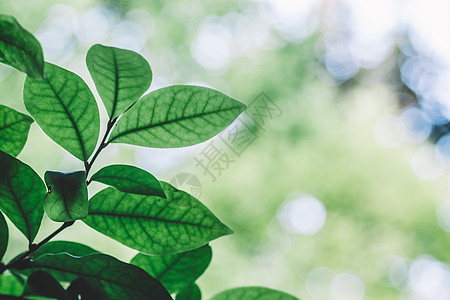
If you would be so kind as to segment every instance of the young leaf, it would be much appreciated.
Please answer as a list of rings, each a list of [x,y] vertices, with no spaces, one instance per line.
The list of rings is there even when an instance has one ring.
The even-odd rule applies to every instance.
[[[218,237],[232,233],[230,229],[222,223],[199,201],[187,193],[178,190],[166,182],[160,182],[167,198],[124,193],[112,188],[107,188],[99,192],[89,202],[89,216],[82,220],[90,227],[130,247],[145,253],[159,255],[185,251],[197,248]]]
[[[53,171],[47,171],[44,176],[48,191],[43,203],[44,210],[50,219],[59,222],[65,222],[85,218],[88,214],[88,198],[86,180],[86,171],[79,171],[66,173]]]
[[[101,299],[132,299],[136,300],[143,299],[150,299],[161,300],[172,299],[169,294],[160,283],[149,275],[143,270],[133,265],[124,263],[111,256],[103,254],[92,254],[80,257],[68,253],[64,253],[41,255],[25,263],[22,272],[26,273],[31,271],[40,270],[46,271],[60,281],[72,281],[79,277],[81,277],[98,287],[102,295]]]
[[[159,256],[151,256],[144,254],[137,254],[131,261],[131,263],[145,270],[152,276],[159,280],[170,293],[176,293],[195,281],[207,268],[211,260],[212,254],[211,248],[209,245],[205,245],[197,249],[185,252],[174,254]]]
[[[43,215],[42,201],[46,192],[45,185],[40,177],[36,174],[32,168],[13,157],[1,151],[0,152],[0,208],[14,224],[27,238],[32,243],[38,231]]]
[[[13,156],[17,156],[21,151],[25,145],[30,127],[33,122],[32,118],[24,114],[18,112],[6,106],[0,105],[0,150],[5,152]]]
[[[30,76],[36,78],[42,78],[43,76],[44,62],[42,49],[40,44],[37,39],[20,25],[14,17],[1,14],[0,17],[0,62],[4,63],[26,73]]]
[[[69,71],[52,64],[45,63],[45,80],[39,80],[27,77],[25,81],[23,95],[26,108],[46,134],[61,146],[76,157],[85,162],[93,152],[96,146],[99,134],[99,114],[97,105],[95,99],[86,83],[77,75]]]
[[[126,143],[141,146],[162,148],[181,147],[193,145],[204,141],[216,135],[232,122],[245,108],[244,104],[229,97],[213,89],[195,86],[184,86],[180,85],[163,88],[142,97],[137,103],[120,118],[111,135],[109,142],[120,143]]]
[[[67,241],[52,241],[43,245],[39,250],[29,256],[33,257],[31,258],[36,258],[40,256],[45,254],[49,254],[68,253],[74,256],[78,256],[79,257],[97,253],[99,252],[83,244]]]
[[[193,283],[192,283],[179,292],[176,296],[176,299],[174,300],[201,300],[201,292],[197,284]]]
[[[1,261],[6,251],[8,243],[9,235],[8,227],[5,219],[2,213],[0,211],[0,261]]]
[[[21,296],[38,296],[61,300],[69,300],[71,299],[69,295],[66,291],[54,277],[47,273],[43,271],[38,270],[30,274],[27,281],[25,288]]]
[[[119,116],[138,100],[141,95],[149,88],[152,78],[152,71],[147,61],[139,54],[129,50],[122,49],[96,44],[89,49],[86,58],[86,63],[95,84],[98,92],[103,101],[111,120]]]
[[[153,175],[142,169],[128,165],[111,165],[103,168],[93,175],[90,180],[99,182],[110,185],[123,192],[130,193],[161,197],[165,198],[165,195],[158,180]]]
[[[267,288],[261,287],[242,287],[226,290],[218,294],[211,298],[211,300],[300,300],[293,296],[283,292]]]

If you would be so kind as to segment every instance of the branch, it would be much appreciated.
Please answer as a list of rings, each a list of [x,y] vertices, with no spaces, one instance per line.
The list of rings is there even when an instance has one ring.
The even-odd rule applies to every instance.
[[[62,224],[62,226],[56,230],[51,234],[41,241],[40,243],[36,244],[31,244],[28,251],[17,257],[10,262],[6,265],[1,265],[0,268],[0,274],[2,274],[5,270],[10,269],[16,267],[22,263],[27,259],[29,258],[29,256],[35,252],[45,244],[48,242],[58,234],[68,227],[72,226],[73,225],[75,221],[70,221]]]
[[[107,124],[107,128],[102,140],[99,146],[96,151],[92,157],[91,161],[86,163],[85,165],[86,173],[86,177],[87,177],[92,166],[94,162],[100,153],[109,143],[107,142],[106,141],[109,136],[111,131],[115,124],[117,120],[117,116],[115,119],[111,120],[109,120]]]

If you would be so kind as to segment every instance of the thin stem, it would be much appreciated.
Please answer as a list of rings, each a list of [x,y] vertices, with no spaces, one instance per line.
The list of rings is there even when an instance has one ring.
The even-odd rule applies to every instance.
[[[31,244],[28,251],[17,257],[10,262],[6,265],[1,265],[0,274],[2,274],[5,270],[16,267],[16,266],[20,264],[28,258],[31,254],[35,252],[48,242],[58,234],[68,227],[72,226],[75,222],[76,221],[70,221],[62,224],[62,226],[56,230],[40,242],[41,243],[35,244]]]
[[[94,162],[100,153],[109,143],[110,142],[106,142],[106,141],[109,136],[111,131],[115,124],[117,120],[117,116],[115,119],[111,120],[109,120],[107,124],[107,128],[102,140],[99,146],[93,156],[90,162],[87,162],[85,165],[86,173],[86,177],[87,177],[92,166]]]

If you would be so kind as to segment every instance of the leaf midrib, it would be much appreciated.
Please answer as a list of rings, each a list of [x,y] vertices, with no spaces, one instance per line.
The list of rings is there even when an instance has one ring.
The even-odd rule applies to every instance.
[[[28,122],[32,123],[33,122],[29,119],[25,118],[22,119],[17,121],[15,121],[4,126],[0,127],[0,131],[6,129],[15,125],[19,123],[27,121]]]
[[[207,226],[205,225],[188,222],[184,222],[176,220],[171,220],[150,216],[135,215],[131,215],[123,213],[119,213],[99,212],[95,212],[90,211],[89,214],[90,216],[99,215],[105,216],[116,217],[135,219],[142,219],[155,221],[159,221],[168,223],[172,223],[184,225],[206,228],[210,229],[214,227],[215,226]]]
[[[47,78],[46,80],[47,82],[50,87],[66,113],[72,125],[76,132],[77,136],[81,149],[83,157],[83,161],[86,163],[87,162],[86,153],[84,146],[84,144],[82,140],[81,135],[75,122],[68,110],[64,104],[56,91]]]
[[[13,43],[9,41],[2,39],[0,41],[13,46],[21,50],[21,51],[25,53],[25,55],[29,57],[33,62],[34,66],[33,67],[39,66],[39,62],[35,59],[34,58],[31,54],[26,51],[23,47]],[[20,28],[22,29],[26,32],[29,33],[21,27]]]
[[[10,188],[11,193],[13,196],[16,204],[19,209],[22,216],[25,222],[26,227],[28,235],[28,238],[32,238],[31,234],[31,230],[30,225],[28,221],[28,219],[22,207],[18,197],[17,196],[9,180],[6,180],[9,190]]]
[[[154,277],[159,280],[173,268],[181,259],[187,255],[187,252],[183,252],[174,259],[170,264],[166,265],[166,268],[160,273],[156,276]]]
[[[235,110],[239,108],[237,105],[236,107],[234,107],[223,109],[207,112],[208,113],[197,114],[190,116],[166,121],[154,124],[151,124],[147,126],[140,127],[126,131],[123,132],[115,136],[108,141],[108,143],[110,143],[114,140],[122,136],[132,133],[148,129],[159,126],[161,126],[180,121],[187,120],[204,116],[221,112],[225,112],[231,110]]]
[[[114,95],[113,106],[110,118],[111,120],[114,118],[114,114],[117,106],[118,98],[118,82],[119,84],[118,71],[117,60],[116,55],[114,49],[111,49],[113,56],[114,65],[115,81],[115,88]]]

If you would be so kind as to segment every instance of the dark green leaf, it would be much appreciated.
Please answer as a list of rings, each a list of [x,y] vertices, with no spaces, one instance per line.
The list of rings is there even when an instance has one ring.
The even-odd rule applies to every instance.
[[[143,299],[152,299],[159,300],[172,299],[168,293],[160,283],[149,275],[143,270],[133,265],[124,263],[110,256],[103,254],[92,254],[81,257],[66,253],[55,254],[51,253],[46,255],[41,255],[27,262],[24,266],[24,272],[28,272],[38,270],[46,271],[60,281],[70,282],[80,277],[97,286],[102,295],[101,299],[132,299],[136,300]]]
[[[43,214],[42,202],[46,192],[45,185],[40,177],[36,174],[32,168],[13,157],[5,153],[0,151],[0,208],[14,224],[27,238],[32,243],[39,229]]]
[[[30,300],[29,298],[25,298],[21,296],[8,295],[2,294],[0,292],[0,299],[3,300]]]
[[[45,133],[57,143],[85,163],[96,147],[99,134],[99,114],[97,105],[94,97],[85,82],[77,75],[69,71],[52,64],[45,63],[45,70],[46,80],[39,80],[28,77],[25,81],[23,95],[25,105],[28,111],[33,117]]]
[[[71,299],[66,291],[55,278],[46,272],[38,270],[32,273],[28,278],[27,283],[23,292],[22,296],[38,296],[51,298],[55,298],[59,300],[67,300]]]
[[[8,227],[5,219],[2,213],[0,211],[0,261],[1,261],[6,251],[8,243],[9,235]]]
[[[120,115],[136,102],[149,87],[152,79],[152,72],[148,63],[141,55],[132,51],[96,44],[89,49],[86,58],[86,62],[87,66],[96,86],[98,92],[104,103],[111,120]]]
[[[176,296],[176,300],[201,300],[201,292],[197,284],[193,283],[192,283],[179,292]]]
[[[83,244],[67,241],[53,241],[45,244],[37,251],[30,256],[35,258],[41,255],[52,253],[51,254],[67,253],[75,256],[79,256],[79,257],[97,253],[99,252]]]
[[[79,171],[66,173],[53,171],[47,171],[44,176],[48,191],[43,204],[44,209],[50,219],[54,221],[63,222],[85,218],[88,214],[88,197],[86,181],[86,171]]]
[[[140,146],[164,148],[181,147],[192,145],[202,142],[216,135],[232,122],[245,108],[244,104],[229,97],[213,89],[195,86],[179,86],[168,87],[154,91],[140,99],[137,103],[120,118],[111,135],[109,142],[120,143],[126,143]]]
[[[124,193],[112,188],[107,188],[98,193],[90,200],[89,216],[82,220],[92,228],[132,248],[148,254],[167,254],[195,249],[218,237],[232,233],[230,229],[222,223],[199,201],[184,191],[179,191],[168,183],[160,182],[167,198]]]
[[[283,292],[267,288],[261,287],[242,287],[226,290],[218,294],[211,298],[211,300],[298,300],[298,298]]]
[[[159,256],[151,256],[143,254],[137,254],[131,261],[131,263],[145,270],[152,276],[159,280],[170,293],[175,293],[179,291],[195,281],[207,268],[211,260],[212,254],[211,248],[208,244],[194,250],[174,254]]]
[[[23,289],[24,289],[22,284],[15,276],[2,274],[0,277],[0,293],[3,294],[13,295],[18,296],[22,294]]]
[[[39,78],[43,77],[44,62],[42,49],[40,44],[37,39],[20,25],[14,17],[6,15],[0,15],[0,62],[7,64],[27,74],[32,77]]]
[[[17,156],[23,148],[26,142],[28,135],[29,130],[33,120],[32,118],[24,114],[18,112],[6,106],[0,105],[0,150],[5,152],[13,156]]]
[[[90,282],[87,280],[83,278],[78,278],[73,281],[72,282],[68,288],[67,291],[74,299],[79,299],[79,295],[83,300],[96,300],[101,299],[102,295],[102,291],[101,287],[96,286],[94,282]]]
[[[157,196],[165,198],[165,195],[158,180],[153,175],[142,169],[133,166],[125,165],[111,165],[103,168],[93,175],[90,180],[92,181],[96,181],[113,186],[119,190],[124,192],[144,195]]]

